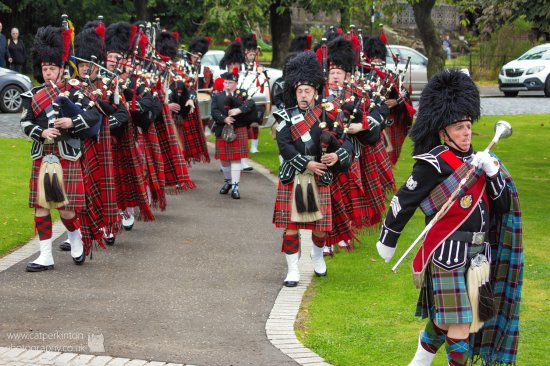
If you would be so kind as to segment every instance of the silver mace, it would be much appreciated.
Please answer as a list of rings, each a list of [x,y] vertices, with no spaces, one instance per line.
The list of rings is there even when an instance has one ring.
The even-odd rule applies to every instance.
[[[444,216],[455,200],[457,196],[463,187],[477,167],[477,164],[471,167],[467,173],[465,178],[461,180],[459,185],[449,198],[416,239],[405,252],[392,268],[392,271],[395,272],[399,266],[420,241],[421,241],[431,228]],[[495,134],[491,142],[483,152],[489,152],[494,145],[502,138],[506,138],[512,135],[512,128],[511,124],[504,120],[500,120],[495,123]]]

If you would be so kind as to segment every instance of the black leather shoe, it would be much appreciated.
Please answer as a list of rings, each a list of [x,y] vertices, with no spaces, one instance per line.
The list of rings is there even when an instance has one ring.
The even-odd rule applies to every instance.
[[[71,246],[69,241],[65,241],[63,242],[59,245],[59,248],[64,251],[69,251],[71,250]]]
[[[251,166],[247,166],[249,167],[243,168],[244,173],[245,172],[250,172],[254,170],[255,169]]]
[[[326,271],[323,273],[322,274],[315,271],[314,272],[317,277],[323,277],[327,276],[327,271]]]
[[[76,265],[82,265],[85,261],[86,257],[84,252],[83,251],[82,255],[76,258],[72,257],[73,261]]]
[[[29,272],[38,272],[47,270],[55,268],[54,267],[54,265],[50,265],[46,266],[30,262],[29,262],[26,267],[26,271]]]
[[[284,281],[284,286],[287,287],[295,287],[297,286],[299,282],[297,281]]]
[[[111,246],[115,244],[115,242],[116,238],[113,236],[111,237],[104,237],[104,240],[105,244]]]
[[[240,194],[238,190],[239,189],[233,189],[231,195],[232,198],[235,199],[240,199]]]
[[[220,190],[219,193],[222,194],[227,194],[230,190],[232,186],[229,180],[225,180],[224,184]]]

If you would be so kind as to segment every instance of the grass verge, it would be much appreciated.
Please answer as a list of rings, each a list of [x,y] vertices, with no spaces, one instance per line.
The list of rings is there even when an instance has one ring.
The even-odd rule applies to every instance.
[[[379,258],[374,247],[378,234],[377,229],[360,233],[355,252],[338,254],[327,261],[329,276],[325,278],[314,278],[296,325],[296,333],[302,342],[334,365],[407,365],[416,350],[418,333],[426,323],[414,317],[415,308],[418,292],[413,286],[410,265],[412,254],[395,275],[390,271],[391,267]],[[550,240],[546,235],[545,229],[550,221],[550,207],[546,198],[546,188],[550,182],[550,153],[546,147],[550,137],[549,123],[550,115],[525,115],[521,116],[486,116],[474,124],[474,145],[479,151],[487,145],[493,136],[493,124],[501,118],[513,124],[514,134],[507,140],[502,140],[493,150],[503,161],[513,176],[518,187],[522,207],[525,254],[526,261],[520,322],[521,332],[518,365],[547,365],[545,350],[550,333],[550,280],[550,264],[547,259],[550,255]],[[271,171],[278,165],[276,145],[272,139],[263,133],[260,138],[260,154],[251,155],[252,159],[268,166]],[[396,261],[423,228],[423,215],[417,212],[401,235],[397,252],[392,263]],[[395,171],[397,186],[403,184],[410,173],[413,163],[411,156],[411,141],[407,140]],[[443,351],[439,353],[433,365],[445,364],[445,358]]]

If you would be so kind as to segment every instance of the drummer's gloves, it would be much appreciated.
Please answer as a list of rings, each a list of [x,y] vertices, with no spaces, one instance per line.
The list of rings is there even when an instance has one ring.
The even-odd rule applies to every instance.
[[[484,170],[484,171],[488,177],[494,177],[499,171],[500,166],[498,161],[487,152],[485,151],[481,151],[476,153],[472,161],[472,165],[473,165]]]

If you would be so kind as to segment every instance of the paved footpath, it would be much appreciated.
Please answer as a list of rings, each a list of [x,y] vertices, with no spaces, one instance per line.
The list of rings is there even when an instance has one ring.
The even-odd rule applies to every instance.
[[[122,233],[112,248],[94,250],[92,260],[87,260],[83,266],[74,266],[68,252],[58,250],[59,238],[54,243],[55,270],[38,273],[24,272],[26,262],[35,258],[38,243],[32,243],[0,261],[0,365],[144,365],[149,361],[163,361],[147,365],[160,365],[165,362],[199,365],[326,365],[321,358],[299,344],[293,332],[293,325],[303,293],[310,279],[305,275],[301,286],[291,291],[280,291],[286,265],[280,251],[281,232],[272,226],[271,217],[275,194],[275,184],[257,171],[243,175],[241,186],[242,199],[236,200],[218,193],[222,180],[217,163],[194,165],[189,172],[199,188],[169,198],[167,210],[158,214],[156,223],[137,222],[132,231]],[[310,261],[305,254],[301,260]]]

